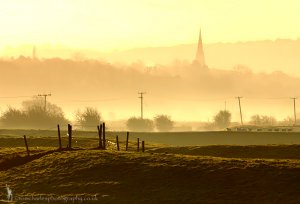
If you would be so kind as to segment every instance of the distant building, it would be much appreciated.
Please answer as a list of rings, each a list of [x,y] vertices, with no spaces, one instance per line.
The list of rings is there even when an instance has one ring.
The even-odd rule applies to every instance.
[[[194,65],[195,64],[199,66],[200,65],[202,67],[206,67],[204,53],[203,45],[202,40],[201,30],[200,30],[198,42],[198,44],[196,56],[194,61]]]

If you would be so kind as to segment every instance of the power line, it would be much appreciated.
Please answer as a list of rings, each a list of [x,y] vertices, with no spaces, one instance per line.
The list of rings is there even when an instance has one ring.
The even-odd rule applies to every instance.
[[[143,119],[143,102],[144,96],[143,95],[147,93],[145,92],[141,92],[137,93],[141,95],[140,96],[139,98],[141,99],[141,119]]]
[[[289,97],[247,97],[247,100],[277,100],[277,101],[281,100],[285,100],[291,98]]]
[[[1,98],[5,99],[6,98],[10,99],[11,98],[23,98],[34,97],[32,96],[10,96],[6,97],[0,97]]]
[[[109,98],[105,99],[93,99],[81,100],[75,99],[77,100],[70,100],[68,101],[77,102],[104,102],[108,101],[106,102],[114,101],[127,100],[124,98]]]
[[[43,97],[44,97],[44,110],[46,113],[47,109],[46,107],[47,105],[47,97],[52,95],[51,94],[51,93],[47,94],[38,94],[38,96]]]

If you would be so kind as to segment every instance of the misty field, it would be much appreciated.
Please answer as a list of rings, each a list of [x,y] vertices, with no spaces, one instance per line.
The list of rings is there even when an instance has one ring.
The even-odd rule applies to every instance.
[[[150,141],[150,133],[130,133],[129,151],[124,151],[124,133],[108,133],[108,139],[113,141],[116,134],[120,135],[120,147],[121,151],[117,151],[113,145],[106,150],[97,150],[97,134],[93,132],[76,132],[73,141],[74,149],[70,151],[65,150],[59,151],[55,131],[11,130],[0,130],[0,184],[1,188],[0,199],[6,200],[6,183],[12,190],[16,203],[107,203],[300,203],[300,145],[213,145],[208,146],[197,144],[190,146],[168,145]],[[144,153],[136,151],[136,137],[143,137],[146,142],[146,149]],[[27,158],[23,139],[20,135],[27,134],[31,156]],[[184,137],[189,138],[191,133],[175,133],[174,137]],[[63,147],[67,144],[66,138],[63,137]],[[295,135],[287,135],[288,138]],[[152,134],[154,138],[158,135]],[[171,132],[166,137],[170,137]],[[225,139],[229,135],[224,135]]]

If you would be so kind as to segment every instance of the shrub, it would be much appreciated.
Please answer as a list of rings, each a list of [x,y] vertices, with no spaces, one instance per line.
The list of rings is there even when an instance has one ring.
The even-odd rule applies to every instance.
[[[132,117],[128,119],[126,124],[128,129],[134,131],[142,131],[140,132],[147,131],[153,131],[154,127],[154,124],[152,120],[148,119],[144,119],[133,117]]]
[[[173,129],[174,122],[171,120],[170,116],[164,115],[158,115],[154,118],[154,122],[156,127],[159,131],[169,131]]]

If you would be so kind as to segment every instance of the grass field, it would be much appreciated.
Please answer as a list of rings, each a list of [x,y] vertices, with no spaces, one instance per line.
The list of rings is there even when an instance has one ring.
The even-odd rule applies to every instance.
[[[130,140],[135,140],[139,138],[149,143],[153,143],[170,145],[175,146],[196,146],[219,145],[263,145],[276,144],[287,145],[300,144],[300,132],[247,132],[225,131],[212,131],[208,132],[146,132],[148,133],[140,132],[130,132]],[[54,126],[54,130],[0,130],[0,138],[5,138],[9,137],[22,138],[23,135],[34,138],[43,137],[41,138],[50,137],[57,138],[57,132]],[[87,131],[73,131],[73,135],[75,139],[82,138],[95,138],[97,141],[97,133],[95,127],[95,131],[85,132]],[[124,141],[126,137],[126,132],[112,132],[108,131],[107,134],[108,138],[114,140],[115,136],[119,134],[120,140]],[[61,133],[62,137],[66,139],[67,131],[62,131]],[[0,144],[1,147],[1,141]]]
[[[77,137],[77,149],[72,151],[57,151],[57,139],[51,135],[40,135],[30,136],[28,140],[31,152],[31,157],[27,158],[22,138],[12,132],[11,136],[2,134],[0,138],[0,199],[6,199],[5,184],[10,185],[17,203],[113,203],[300,203],[300,145],[250,145],[245,146],[229,145],[199,146],[184,146],[186,147],[151,144],[147,143],[145,153],[135,152],[135,137],[130,144],[130,151],[117,151],[112,147],[107,151],[91,149],[97,145],[97,137]],[[114,139],[112,134],[109,138]],[[120,149],[123,150],[123,143]]]

